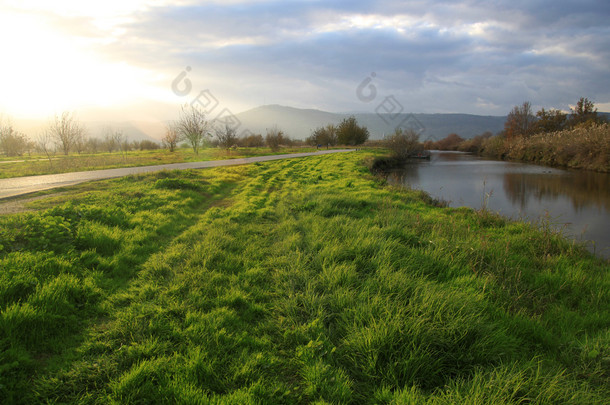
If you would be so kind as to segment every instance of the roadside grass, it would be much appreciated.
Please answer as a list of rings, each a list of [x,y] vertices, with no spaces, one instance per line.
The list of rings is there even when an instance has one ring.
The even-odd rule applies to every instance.
[[[196,171],[163,172],[79,185],[58,196],[38,200],[29,205],[37,211],[0,217],[0,403],[222,403],[488,403],[604,403],[610,395],[610,266],[547,228],[507,220],[485,210],[444,208],[420,192],[389,186],[371,175],[363,163],[372,153],[364,151]]]
[[[196,156],[192,149],[178,148],[173,153],[165,149],[137,151],[117,152],[86,153],[80,154],[74,153],[67,156],[61,155],[54,155],[50,161],[43,155],[35,155],[19,157],[0,158],[0,178],[5,178],[95,170],[126,167],[130,167],[176,163],[230,159],[258,156],[292,153],[311,152],[317,149],[309,147],[295,147],[283,148],[277,151],[273,151],[268,147],[250,148],[243,147],[229,150],[214,148],[202,148]]]

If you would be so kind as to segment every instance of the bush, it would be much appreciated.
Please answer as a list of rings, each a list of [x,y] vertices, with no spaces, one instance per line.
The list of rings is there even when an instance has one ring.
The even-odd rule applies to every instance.
[[[423,150],[423,146],[419,142],[419,136],[413,129],[403,129],[397,128],[393,134],[388,136],[384,139],[385,143],[385,146],[391,150],[393,157],[400,159],[405,159],[414,153]]]

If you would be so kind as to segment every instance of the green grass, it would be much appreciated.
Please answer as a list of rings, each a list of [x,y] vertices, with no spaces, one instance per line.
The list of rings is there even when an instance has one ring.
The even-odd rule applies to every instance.
[[[89,153],[78,154],[74,153],[67,156],[58,154],[53,156],[50,162],[44,155],[37,155],[17,157],[0,157],[0,178],[6,178],[94,170],[116,168],[203,161],[242,158],[247,157],[291,153],[311,152],[317,149],[309,147],[299,147],[283,148],[277,151],[273,151],[265,146],[258,148],[239,148],[228,151],[223,149],[213,148],[202,148],[197,155],[191,149],[183,148],[176,149],[173,153],[165,149],[138,151],[130,151],[125,153],[117,152],[111,153],[105,152],[93,154]]]
[[[372,152],[355,152],[207,170],[159,173],[78,185],[65,193],[32,202],[33,212],[0,217],[0,403],[194,403],[380,403],[487,403],[562,403],[603,404],[610,395],[610,265],[548,230],[505,220],[485,211],[444,208],[420,192],[390,187],[372,176],[362,163]]]

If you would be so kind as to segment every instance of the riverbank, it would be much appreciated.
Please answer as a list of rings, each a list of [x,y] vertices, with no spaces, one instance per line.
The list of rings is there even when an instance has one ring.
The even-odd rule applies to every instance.
[[[481,156],[504,160],[533,163],[553,167],[596,171],[606,173],[610,173],[610,124],[593,124],[588,126],[582,126],[572,129],[557,132],[536,134],[528,138],[519,138],[507,140],[499,136],[487,138],[479,137],[461,142],[454,148],[457,150],[471,152]]]
[[[0,401],[18,403],[154,402],[164,397],[168,402],[271,403],[301,403],[324,401],[329,403],[402,402],[492,403],[523,402],[602,403],[610,394],[609,265],[547,229],[509,221],[485,211],[436,207],[424,193],[390,186],[370,174],[363,162],[376,152],[356,152],[206,170],[155,173],[78,185],[61,194],[28,203],[33,212],[0,217],[0,356]]]

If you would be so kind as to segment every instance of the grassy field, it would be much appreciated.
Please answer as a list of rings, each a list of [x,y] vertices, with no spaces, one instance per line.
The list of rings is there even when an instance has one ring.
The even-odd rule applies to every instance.
[[[364,151],[198,171],[166,172],[84,184],[30,203],[31,212],[0,216],[0,403],[232,404],[253,403],[505,404],[512,403],[603,404],[610,396],[610,266],[552,232],[548,226],[509,222],[483,210],[444,208],[421,192],[390,187],[370,174],[363,162],[373,153]]]
[[[200,150],[199,154],[195,155],[192,149],[180,148],[171,153],[167,149],[106,153],[87,154],[55,155],[49,160],[43,155],[35,155],[24,157],[0,157],[0,178],[6,178],[94,170],[115,168],[153,165],[188,162],[230,159],[278,154],[308,152],[315,151],[317,148],[305,147],[299,147],[283,148],[275,152],[265,146],[260,148],[238,148],[230,151],[216,148],[204,148]]]

